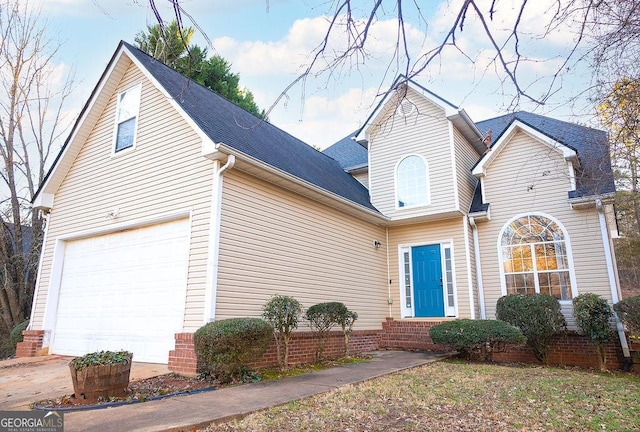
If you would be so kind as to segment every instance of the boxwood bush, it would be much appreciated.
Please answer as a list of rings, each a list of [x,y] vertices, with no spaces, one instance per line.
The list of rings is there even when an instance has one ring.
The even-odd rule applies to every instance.
[[[253,361],[258,361],[265,353],[273,336],[273,327],[264,320],[257,318],[232,318],[208,323],[197,330],[194,335],[194,345],[202,371],[223,383],[231,382],[235,378],[243,378],[248,375],[250,371],[247,364]]]
[[[429,332],[432,340],[435,344],[443,345],[459,352],[462,357],[469,358],[476,355],[482,360],[492,361],[492,354],[505,349],[509,345],[516,345],[525,343],[526,339],[522,332],[517,328],[503,321],[495,320],[482,320],[461,319],[438,324],[432,327]]]
[[[498,299],[496,311],[496,318],[509,323],[519,328],[527,339],[527,344],[532,350],[537,359],[547,365],[548,358],[555,336],[566,330],[566,321],[562,313],[558,300],[548,295],[542,294],[511,294]]]
[[[628,330],[633,336],[640,337],[640,295],[621,300],[613,306],[613,308],[622,322],[625,324]]]
[[[573,303],[574,309],[573,314],[579,334],[587,336],[598,351],[600,368],[602,369],[606,362],[606,352],[605,348],[607,344],[611,339],[613,334],[612,322],[613,316],[613,311],[605,299],[594,293],[583,293],[573,299]]]

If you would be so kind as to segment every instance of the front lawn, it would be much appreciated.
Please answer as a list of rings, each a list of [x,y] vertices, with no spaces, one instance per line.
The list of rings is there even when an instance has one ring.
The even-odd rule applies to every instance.
[[[590,431],[629,431],[640,430],[640,378],[632,375],[597,373],[571,369],[562,369],[528,366],[520,367],[445,361],[430,364],[356,385],[349,385],[332,392],[288,404],[251,415],[241,420],[211,427],[206,431],[386,431]]]

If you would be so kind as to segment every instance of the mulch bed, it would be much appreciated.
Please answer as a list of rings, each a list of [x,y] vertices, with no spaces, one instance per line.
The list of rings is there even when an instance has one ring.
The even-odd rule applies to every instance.
[[[128,389],[128,396],[119,398],[111,398],[98,401],[98,403],[91,403],[83,399],[76,398],[75,395],[66,395],[53,399],[48,399],[36,402],[33,406],[34,409],[77,409],[98,408],[131,403],[141,402],[175,395],[192,393],[206,390],[210,390],[214,388],[213,382],[203,378],[194,378],[186,377],[176,374],[171,373],[163,375],[130,382]]]

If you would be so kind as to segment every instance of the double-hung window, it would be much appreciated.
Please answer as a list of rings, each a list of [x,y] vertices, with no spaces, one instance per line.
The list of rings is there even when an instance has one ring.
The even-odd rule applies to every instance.
[[[116,125],[115,136],[114,153],[130,148],[134,147],[137,127],[137,120],[139,112],[141,89],[141,85],[139,84],[124,91],[118,94],[116,117]]]

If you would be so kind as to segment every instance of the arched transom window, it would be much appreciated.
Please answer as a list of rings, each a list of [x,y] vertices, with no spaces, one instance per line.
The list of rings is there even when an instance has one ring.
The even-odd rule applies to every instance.
[[[427,168],[423,159],[418,156],[414,155],[403,158],[397,167],[397,188],[396,192],[397,196],[397,207],[401,208],[419,206],[428,204],[428,181]]]
[[[523,294],[540,293],[551,295],[559,300],[571,300],[572,294],[570,272],[570,264],[567,251],[568,247],[565,234],[560,226],[549,218],[538,215],[527,215],[510,222],[504,229],[501,239],[501,248],[503,271],[507,294],[519,293]]]

